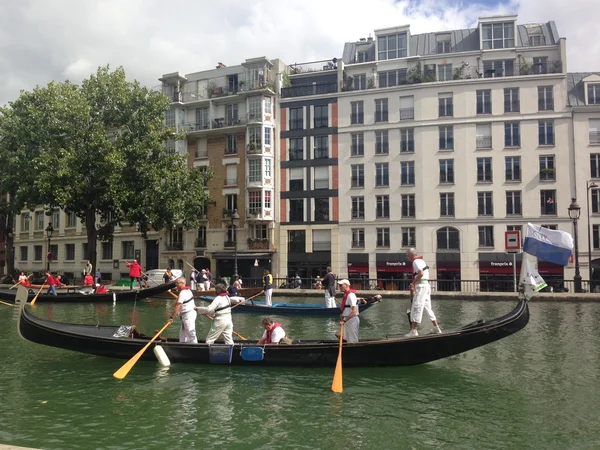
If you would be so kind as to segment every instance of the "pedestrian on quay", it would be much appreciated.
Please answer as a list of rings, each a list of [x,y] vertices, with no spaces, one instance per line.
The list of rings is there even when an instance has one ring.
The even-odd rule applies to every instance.
[[[418,336],[418,326],[421,322],[424,309],[428,315],[434,326],[433,333],[438,334],[442,332],[436,318],[431,306],[431,288],[429,282],[430,277],[429,272],[429,268],[421,256],[417,256],[417,250],[411,247],[406,253],[407,259],[413,264],[413,280],[410,286],[411,295],[413,296],[410,315],[411,329],[405,336],[410,337]]]
[[[180,330],[179,341],[183,343],[197,343],[196,326],[196,322],[197,314],[195,310],[195,306],[193,294],[189,286],[186,286],[186,280],[184,276],[176,279],[176,288],[178,292],[178,295],[174,310],[170,318],[172,322],[176,316],[180,316],[182,325]]]
[[[323,278],[322,284],[325,291],[324,295],[325,297],[325,303],[327,308],[336,308],[335,295],[335,274],[332,273],[331,267],[326,267],[326,274]]]
[[[101,272],[99,268],[98,267],[95,273],[95,277],[97,285],[98,284],[100,284],[102,280],[102,276]]]
[[[195,307],[194,309],[200,314],[209,314],[214,316],[211,328],[206,338],[206,343],[210,345],[214,343],[222,335],[226,345],[233,345],[233,325],[231,313],[231,307],[232,303],[243,303],[246,299],[230,298],[228,295],[224,284],[218,283],[215,287],[215,291],[217,295],[208,307]]]
[[[265,305],[270,307],[272,304],[272,300],[273,278],[269,270],[265,269],[263,273],[263,287],[265,298]]]
[[[133,287],[134,281],[137,281],[138,285],[140,289],[142,288],[141,275],[141,267],[135,258],[131,263],[127,263],[126,266],[130,269],[129,273],[130,281],[130,291]]]
[[[343,340],[349,343],[355,343],[359,341],[359,328],[360,324],[358,304],[358,300],[356,294],[356,290],[352,289],[349,280],[343,279],[338,282],[344,295],[341,303],[340,310],[341,315],[340,320],[340,325],[343,325]]]

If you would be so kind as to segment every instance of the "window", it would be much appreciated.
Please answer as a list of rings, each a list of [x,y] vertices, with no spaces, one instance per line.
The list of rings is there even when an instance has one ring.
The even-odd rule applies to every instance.
[[[554,145],[554,138],[553,123],[552,119],[547,121],[538,121],[538,127],[539,145]]]
[[[445,227],[437,230],[437,250],[460,250],[460,237],[459,232],[456,228],[450,227]]]
[[[406,57],[407,55],[407,32],[383,36],[378,36],[377,38],[378,60],[385,60]]]
[[[60,210],[54,210],[53,209],[51,218],[52,222],[52,225],[55,231],[58,231],[60,227]]]
[[[390,218],[389,205],[389,195],[377,195],[376,198],[376,218],[380,219],[381,218]]]
[[[196,125],[197,129],[210,129],[209,110],[208,108],[198,108],[200,109],[196,109]],[[172,127],[173,125],[174,127],[174,122],[173,123]],[[174,121],[174,117],[173,120]]]
[[[545,57],[534,57],[533,60],[533,64],[532,68],[534,74],[547,74],[548,72],[548,57],[544,56]]]
[[[401,214],[403,218],[415,218],[415,194],[403,194],[401,197]]]
[[[388,122],[388,98],[384,99],[375,99],[375,122]]]
[[[402,227],[401,230],[402,235],[402,239],[401,246],[406,248],[409,247],[416,247],[416,228],[414,227]]]
[[[53,262],[54,261],[57,261],[59,258],[58,245],[54,244],[51,244],[49,248],[49,252],[51,253]]]
[[[550,230],[557,230],[558,228],[559,227],[555,224],[542,224],[541,227],[546,228]]]
[[[540,190],[541,214],[543,215],[556,215],[556,190]]]
[[[134,241],[122,241],[122,255],[121,259],[125,259],[130,260],[134,258]]]
[[[589,122],[589,144],[591,145],[595,145],[600,144],[600,119],[590,119]]]
[[[376,141],[375,154],[389,154],[389,138],[388,131],[375,131]]]
[[[260,151],[262,136],[262,131],[261,127],[248,127],[248,135],[249,145],[251,149]]]
[[[321,105],[319,106],[314,106],[314,128],[325,128],[329,126],[328,114],[328,110],[329,106],[327,105]]]
[[[505,157],[505,181],[521,181],[520,158],[520,156],[512,156],[508,157]]]
[[[364,187],[364,167],[363,163],[358,165],[351,165],[351,174],[352,172],[351,181],[351,187]]]
[[[493,216],[492,192],[477,192],[478,204],[478,216]]]
[[[77,215],[73,212],[68,212],[66,215],[67,225],[66,223],[66,228],[75,228],[76,226]]]
[[[238,200],[237,194],[228,194],[224,197],[226,201],[225,208],[229,213],[238,209],[238,204],[237,200]]]
[[[290,252],[300,252],[304,253],[306,250],[306,234],[305,230],[289,230],[288,233],[288,248]]]
[[[439,117],[449,116],[449,117],[453,116],[453,93],[438,93],[439,111]]]
[[[175,111],[174,109],[170,109],[170,110],[166,112],[165,121],[165,125],[168,127],[175,127],[176,121],[175,115],[176,115]]]
[[[599,249],[600,247],[600,225],[593,225],[593,248],[595,249]]]
[[[101,259],[104,260],[112,260],[113,258],[113,242],[102,242],[101,245]]]
[[[494,247],[493,226],[478,226],[479,238],[479,247]]]
[[[438,67],[438,81],[448,81],[453,79],[452,66],[452,64],[439,64]]]
[[[454,217],[455,213],[454,202],[454,193],[440,193],[440,217]]]
[[[519,122],[505,122],[505,147],[520,147],[520,131]]]
[[[592,213],[599,214],[600,212],[600,189],[596,188],[590,190],[591,194],[592,206]]]
[[[289,203],[290,205],[290,222],[304,222],[304,199],[290,199]]]
[[[507,225],[506,227],[506,231],[518,231],[520,232],[521,240],[521,245],[523,244],[524,240],[524,236],[522,230],[522,226],[520,225]]]
[[[226,167],[226,173],[225,186],[233,186],[237,185],[237,164],[227,164]]]
[[[364,102],[362,101],[357,101],[355,102],[351,102],[351,124],[363,124],[364,122]]]
[[[516,112],[520,112],[519,88],[504,88],[504,112],[507,113]]]
[[[261,102],[262,98],[259,96],[253,96],[248,98],[248,117],[249,121],[262,121],[261,106]],[[290,109],[290,118],[292,113],[292,109]],[[303,108],[296,108],[301,110]]]
[[[414,161],[406,161],[401,163],[401,185],[415,185],[415,170]]]
[[[305,159],[304,158],[304,152],[303,148],[304,138],[290,138],[289,141],[290,145],[289,152],[289,161],[301,160]]]
[[[81,246],[82,250],[82,254],[84,258],[88,258],[88,247],[87,242],[83,242]]]
[[[591,178],[600,178],[600,154],[591,154],[590,156],[590,160]]]
[[[540,172],[539,174],[540,180],[548,181],[552,181],[556,180],[555,167],[554,156],[539,156],[539,168]]]
[[[21,216],[21,232],[28,232],[30,228],[29,224],[30,222],[30,214],[28,213],[22,213]]]
[[[553,90],[552,86],[539,86],[538,89],[538,111],[547,111],[545,110],[554,111]]]
[[[364,209],[364,197],[360,196],[358,197],[353,197],[351,198],[352,204],[352,209],[351,211],[352,219],[363,219],[365,218]]]
[[[484,74],[484,78],[490,78],[512,76],[514,75],[514,60],[495,60],[493,61],[484,61],[483,66]]]
[[[34,261],[42,261],[42,245],[34,245]]]
[[[545,39],[543,35],[541,34],[537,34],[537,33],[541,33],[541,29],[538,31],[536,31],[536,34],[532,35],[529,36],[529,45],[532,46],[541,46],[545,45]]]
[[[229,104],[227,105],[226,106],[226,125],[229,126],[239,125],[240,124],[238,116],[238,105],[236,104]]]
[[[253,190],[248,192],[248,212],[253,215],[260,215],[262,211],[262,192],[259,190]],[[235,202],[237,205],[237,196]]]
[[[364,229],[362,228],[353,228],[352,231],[352,248],[364,248],[365,246],[365,240],[364,235],[365,237]]]
[[[596,83],[592,84],[588,84],[587,95],[588,93],[588,105],[596,104],[600,104],[600,84],[594,84]]]
[[[267,225],[265,224],[254,224],[249,227],[249,230],[251,239],[258,239],[267,240],[268,238],[268,232]]]
[[[414,119],[414,96],[399,97],[400,105],[400,120],[407,120]]]
[[[351,142],[352,140],[351,149],[351,156],[364,156],[364,137],[363,133],[354,133],[352,134],[351,135]]]
[[[257,159],[248,159],[248,183],[259,183],[262,181],[261,164],[261,158]]]
[[[506,191],[506,215],[522,215],[521,200],[521,191]]]
[[[297,108],[290,108],[289,111],[290,116],[289,121],[289,129],[291,130],[304,129],[303,119],[304,121],[304,114],[303,107],[299,107]]]
[[[269,127],[265,127],[264,130],[264,144],[265,146],[270,147],[271,145],[271,137],[272,129]]]
[[[399,70],[383,71],[378,72],[379,88],[391,87],[401,85],[406,83],[407,75],[407,69],[397,69]]]
[[[492,182],[492,158],[487,157],[485,158],[477,158],[477,182],[485,182],[487,183]]]
[[[329,189],[329,180],[330,176],[329,171],[329,166],[323,166],[319,167],[314,167],[314,190],[321,189]]]
[[[329,136],[314,136],[314,159],[325,159],[329,157],[328,145],[329,145]]]
[[[414,153],[414,128],[410,128],[406,129],[400,129],[400,153]]]
[[[507,22],[503,23],[482,24],[482,49],[494,49],[511,48],[515,47],[515,37],[514,22]]]
[[[265,190],[264,193],[264,207],[270,210],[271,206],[272,191],[268,190]]]
[[[75,259],[75,244],[65,244],[65,260],[68,261],[74,261]]]
[[[439,54],[450,53],[452,52],[451,43],[451,33],[445,33],[441,34],[436,34],[436,45],[437,43],[436,52]]]
[[[272,177],[271,176],[271,159],[266,159],[265,157],[264,162],[264,176],[268,178]]]
[[[476,90],[476,97],[477,103],[476,107],[477,111],[477,114],[492,114],[491,94],[491,90],[487,89],[488,90]]]
[[[21,246],[20,249],[20,260],[23,261],[27,261],[28,259],[28,247],[26,246]]]
[[[476,124],[476,149],[492,149],[492,131],[491,124]]]
[[[363,90],[367,89],[367,83],[366,74],[357,74],[353,76],[353,89],[356,90]]]
[[[390,233],[389,228],[376,228],[376,247],[381,248],[389,248],[390,246]]]
[[[439,181],[441,184],[450,183],[454,183],[453,159],[444,159],[439,161]]]
[[[314,221],[329,221],[329,198],[315,198],[314,201],[315,208],[314,215]],[[319,230],[322,231],[330,231],[328,230]],[[314,233],[316,230],[312,232],[314,236]]]
[[[290,168],[289,171],[290,175],[289,184],[289,191],[304,191],[304,168]]]
[[[383,186],[389,186],[389,167],[388,163],[376,163],[375,166],[376,176],[376,180],[375,185],[380,187]]]
[[[453,137],[453,126],[439,126],[439,150],[453,150],[454,146]]]

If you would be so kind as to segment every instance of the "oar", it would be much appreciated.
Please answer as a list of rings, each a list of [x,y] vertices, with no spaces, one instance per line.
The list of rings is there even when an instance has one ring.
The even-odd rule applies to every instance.
[[[340,330],[339,352],[334,374],[331,388],[333,392],[340,393],[344,392],[343,391],[342,362],[342,355],[343,333],[344,325],[341,323]]]
[[[154,340],[158,338],[159,336],[173,321],[169,320],[163,327],[162,329],[158,331],[152,339],[137,353],[112,375],[117,379],[121,379],[125,378],[130,371]]]
[[[12,289],[17,286],[21,284],[23,282],[21,281],[18,282],[9,288],[10,289]],[[34,274],[31,274],[27,276],[27,280],[28,279]]]
[[[253,299],[264,293],[264,290],[255,295],[250,297],[251,298],[246,299],[246,301],[251,301],[254,306],[254,304]]]
[[[17,305],[15,305],[2,301],[0,301],[0,303],[5,305],[13,307]]]
[[[35,303],[38,297],[45,286],[45,280],[44,282],[39,290],[35,296],[30,303],[32,307]]]

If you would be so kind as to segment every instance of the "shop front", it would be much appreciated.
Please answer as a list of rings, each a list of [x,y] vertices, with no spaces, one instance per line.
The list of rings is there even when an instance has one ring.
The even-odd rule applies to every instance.
[[[369,288],[369,255],[361,253],[347,253],[347,272],[349,281],[351,281],[353,288],[365,290]],[[338,273],[338,278],[342,278],[339,275]]]
[[[555,264],[538,259],[538,272],[544,280],[548,286],[547,291],[562,292],[568,291],[567,287],[564,283],[564,266]]]
[[[436,253],[437,291],[461,291],[461,266],[460,253]]]
[[[298,287],[308,289],[313,288],[317,277],[323,277],[326,272],[326,268],[331,265],[331,251],[313,251],[312,253],[300,252],[288,252],[288,266],[287,281],[289,286]]]
[[[479,269],[480,291],[487,292],[514,292],[514,274],[516,269],[517,282],[520,273],[522,254],[510,254],[496,252],[492,253],[479,253]],[[516,266],[514,259],[516,255]]]
[[[238,274],[242,281],[244,287],[259,287],[262,282],[263,271],[266,269],[272,271],[271,264],[271,253],[251,253],[241,252],[237,254],[237,264]],[[213,254],[213,257],[216,261],[216,273],[213,273],[213,282],[215,278],[220,281],[230,281],[234,273],[235,263],[235,255],[230,252],[218,252]]]
[[[412,265],[407,259],[405,253],[376,253],[377,285],[379,289],[390,290],[409,290],[409,286],[412,280]]]

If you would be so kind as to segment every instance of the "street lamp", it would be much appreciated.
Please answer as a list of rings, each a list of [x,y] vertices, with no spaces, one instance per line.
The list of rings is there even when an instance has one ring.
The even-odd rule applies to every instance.
[[[239,276],[238,273],[237,247],[237,229],[239,222],[240,217],[236,209],[230,212],[231,225],[233,234],[234,252],[234,266],[233,281],[237,280]]]
[[[50,269],[50,264],[52,257],[52,255],[50,249],[51,240],[54,229],[51,223],[49,223],[45,230],[48,242],[47,263],[47,270],[49,273]]]
[[[580,274],[579,260],[578,237],[578,220],[580,216],[581,209],[577,202],[576,198],[574,196],[571,203],[568,208],[569,217],[573,221],[574,233],[575,259],[574,291],[577,293],[582,293],[582,278]]]
[[[590,208],[589,204],[590,192],[591,189],[598,188],[598,185],[593,181],[587,181],[586,186],[587,184],[587,193],[586,197],[587,207],[587,222],[588,244],[588,260],[589,265],[588,267],[589,273],[590,293],[592,290],[592,277],[593,273],[592,264],[592,245],[590,223]]]

